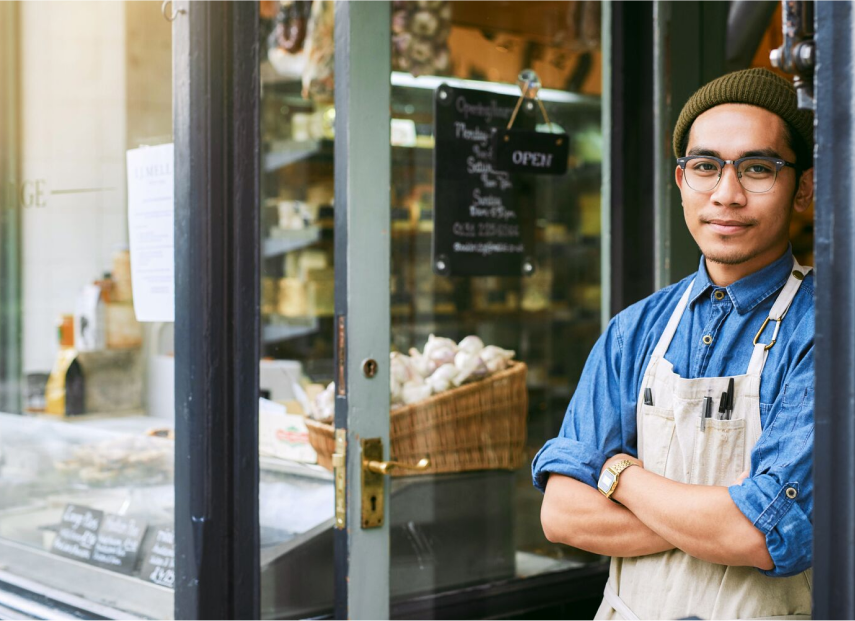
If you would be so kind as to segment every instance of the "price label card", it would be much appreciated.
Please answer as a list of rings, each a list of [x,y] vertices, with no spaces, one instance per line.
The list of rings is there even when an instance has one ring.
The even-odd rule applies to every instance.
[[[129,575],[133,573],[136,567],[141,545],[146,529],[145,523],[125,517],[109,514],[104,514],[92,554],[92,562],[105,568]]]
[[[141,570],[140,577],[158,585],[174,588],[175,578],[175,560],[174,529],[170,527],[155,528],[145,546],[146,550]]]
[[[83,562],[91,563],[94,551],[98,538],[98,534],[104,514],[100,511],[83,506],[68,503],[63,512],[57,534],[54,539],[51,551],[55,554]]]

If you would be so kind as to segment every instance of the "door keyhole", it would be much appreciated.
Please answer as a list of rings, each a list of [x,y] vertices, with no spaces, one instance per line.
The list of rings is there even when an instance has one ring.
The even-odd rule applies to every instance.
[[[376,496],[371,496],[370,500],[371,504],[371,511],[376,513],[377,509],[377,500]]]

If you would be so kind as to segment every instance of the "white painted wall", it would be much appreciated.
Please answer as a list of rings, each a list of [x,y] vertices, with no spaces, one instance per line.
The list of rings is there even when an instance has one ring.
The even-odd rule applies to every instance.
[[[48,191],[72,189],[111,188],[102,192],[46,195],[46,207],[23,210],[24,373],[50,370],[58,347],[56,324],[61,313],[73,313],[79,288],[110,270],[111,256],[117,245],[127,244],[125,172],[126,126],[126,98],[125,7],[123,2],[21,2],[22,118],[22,176],[24,180],[45,180]]]

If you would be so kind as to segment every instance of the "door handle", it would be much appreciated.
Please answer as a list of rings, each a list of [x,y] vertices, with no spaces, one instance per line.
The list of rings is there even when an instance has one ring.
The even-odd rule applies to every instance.
[[[415,464],[411,464],[395,461],[386,461],[364,460],[363,467],[373,473],[384,475],[389,475],[393,469],[420,471],[426,471],[430,466],[430,459],[426,457],[421,459]]]
[[[415,464],[411,464],[394,461],[383,461],[383,444],[381,438],[370,438],[361,440],[362,456],[362,465],[361,524],[363,529],[383,527],[384,522],[385,490],[385,482],[384,475],[388,475],[395,469],[419,471],[426,471],[430,466],[430,460],[427,456]]]

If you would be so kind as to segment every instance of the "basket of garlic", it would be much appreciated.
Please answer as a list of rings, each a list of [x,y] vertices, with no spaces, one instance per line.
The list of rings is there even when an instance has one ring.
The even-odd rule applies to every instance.
[[[391,413],[390,424],[390,459],[414,464],[427,455],[432,465],[420,474],[430,474],[492,469],[516,469],[523,463],[526,434],[527,397],[525,364],[513,361],[515,352],[484,344],[478,336],[468,336],[458,343],[431,334],[422,353],[413,347],[407,355],[397,352],[390,354]],[[334,385],[330,384],[312,403],[312,418],[306,420],[310,441],[318,455],[318,463],[330,470],[335,444],[332,420],[334,408]],[[413,475],[412,471],[393,472],[393,476]]]

